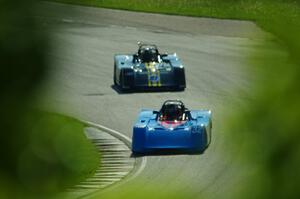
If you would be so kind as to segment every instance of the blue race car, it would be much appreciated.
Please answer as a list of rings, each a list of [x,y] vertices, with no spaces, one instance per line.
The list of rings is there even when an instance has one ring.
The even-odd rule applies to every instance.
[[[176,54],[160,54],[158,50],[156,45],[148,44],[139,44],[139,48],[137,53],[133,54],[119,54],[114,56],[114,73],[113,77],[114,81],[114,85],[118,87],[123,91],[130,90],[152,90],[165,89],[180,90],[184,90],[186,86],[185,71],[183,66],[180,60]]]
[[[138,118],[133,128],[132,147],[133,154],[152,152],[165,150],[176,149],[192,152],[198,152],[202,153],[207,148],[211,141],[211,132],[212,126],[211,111],[207,110],[188,110],[180,100],[166,100],[159,111],[147,110],[142,110],[139,114]]]

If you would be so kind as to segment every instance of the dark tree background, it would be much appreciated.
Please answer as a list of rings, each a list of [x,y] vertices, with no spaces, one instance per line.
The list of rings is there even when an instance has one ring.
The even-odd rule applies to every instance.
[[[33,0],[17,0],[13,1],[9,0],[1,0],[0,7],[0,77],[1,81],[0,88],[1,95],[0,100],[0,127],[1,131],[0,136],[0,156],[1,160],[0,169],[0,183],[5,183],[8,189],[13,187],[17,187],[20,179],[18,172],[20,157],[26,146],[28,144],[29,134],[22,123],[24,119],[30,110],[34,92],[39,86],[44,78],[47,65],[46,61],[45,52],[47,44],[46,34],[42,32],[33,17],[35,12],[34,7],[36,2]]]

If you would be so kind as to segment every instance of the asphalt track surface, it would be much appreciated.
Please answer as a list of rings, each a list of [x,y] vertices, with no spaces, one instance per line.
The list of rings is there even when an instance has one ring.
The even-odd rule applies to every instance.
[[[53,48],[49,53],[49,58],[52,66],[48,83],[46,87],[47,95],[45,102],[48,108],[80,119],[97,123],[120,132],[129,137],[132,135],[132,127],[140,108],[152,108],[158,110],[163,102],[168,99],[181,99],[189,109],[211,109],[213,113],[213,130],[212,143],[205,153],[200,155],[176,154],[154,155],[147,157],[147,164],[145,168],[135,180],[139,181],[142,187],[155,184],[163,184],[157,187],[157,191],[163,190],[172,192],[174,186],[180,191],[186,191],[192,193],[195,198],[200,195],[206,198],[230,198],[235,190],[236,184],[241,182],[249,174],[247,169],[239,169],[234,161],[239,154],[238,149],[232,147],[228,132],[224,131],[225,120],[234,112],[245,106],[251,99],[251,91],[252,83],[255,79],[255,70],[249,67],[248,57],[264,38],[265,34],[251,22],[174,16],[150,14],[49,3],[43,3],[40,7],[41,13],[36,16],[43,22],[45,29],[54,30]],[[158,45],[161,52],[177,53],[186,67],[187,89],[183,92],[153,92],[121,93],[113,87],[113,56],[117,53],[134,53],[137,49],[137,41],[153,43]]]

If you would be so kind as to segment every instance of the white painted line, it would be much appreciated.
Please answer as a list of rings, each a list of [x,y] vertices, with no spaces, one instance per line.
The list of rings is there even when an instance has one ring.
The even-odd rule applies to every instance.
[[[122,141],[127,145],[130,150],[131,148],[131,139],[126,136],[123,134],[115,130],[109,128],[102,125],[87,121],[81,121],[84,123],[88,126],[96,128],[106,132],[115,137],[121,141]],[[144,169],[146,167],[147,159],[145,156],[139,157],[140,158],[140,162],[137,158],[137,160],[139,163],[138,168],[133,172],[129,173],[129,176],[126,176],[123,181],[116,182],[116,186],[114,186],[110,188],[112,188],[116,187],[118,185],[122,184],[131,180],[132,180],[138,176]],[[82,197],[83,198],[89,198],[93,197],[94,193],[91,193],[87,195]],[[124,169],[124,167],[115,167],[117,168]],[[104,171],[101,169],[97,171]],[[103,191],[107,190],[108,189],[104,189]]]
[[[102,125],[87,121],[81,121],[88,125],[96,127],[105,131],[109,133],[114,136],[116,136],[123,139],[123,141],[126,141],[128,145],[128,146],[131,150],[131,139],[126,136],[123,134],[119,132],[109,128]],[[132,179],[139,175],[143,170],[146,166],[146,161],[147,161],[146,157],[142,157],[141,160],[142,158],[141,164],[139,168],[134,174],[132,177]]]
[[[119,132],[109,128],[101,125],[100,124],[92,123],[94,122],[82,121],[85,123],[91,126],[98,127],[98,128],[103,130],[113,135],[116,135],[121,138],[125,140],[126,140],[126,142],[131,144],[131,139]],[[131,145],[129,146],[130,148],[131,150]]]

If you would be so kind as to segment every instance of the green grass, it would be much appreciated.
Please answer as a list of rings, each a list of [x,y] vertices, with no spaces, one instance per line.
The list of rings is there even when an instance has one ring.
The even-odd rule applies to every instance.
[[[99,164],[99,155],[95,148],[86,138],[83,132],[84,125],[80,122],[76,120],[59,114],[37,111],[30,111],[24,115],[23,119],[19,122],[18,127],[21,133],[18,138],[11,144],[14,148],[15,159],[13,172],[13,176],[6,176],[6,182],[11,182],[11,186],[8,185],[9,189],[2,191],[3,197],[6,198],[37,198],[41,195],[47,197],[64,190],[66,188],[76,184],[87,177],[93,174]],[[7,191],[8,196],[3,193]]]
[[[288,10],[290,12],[282,14],[299,16],[299,6],[297,1],[288,0],[284,1],[278,0],[273,1],[269,0],[221,0],[149,0],[147,1],[139,0],[73,0],[50,0],[53,1],[60,2],[83,5],[92,6],[111,8],[130,10],[151,12],[172,14],[181,15],[208,17],[239,19],[257,20],[257,19],[269,17],[275,13],[277,16],[278,11],[284,11]]]

